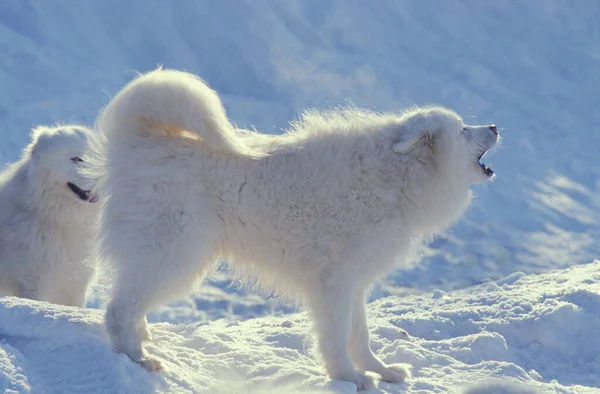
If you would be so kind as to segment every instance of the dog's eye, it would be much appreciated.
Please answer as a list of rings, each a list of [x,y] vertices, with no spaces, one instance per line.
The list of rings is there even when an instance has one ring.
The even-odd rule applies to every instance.
[[[72,157],[70,160],[74,163],[79,163],[84,162],[82,161],[84,160],[79,157]]]

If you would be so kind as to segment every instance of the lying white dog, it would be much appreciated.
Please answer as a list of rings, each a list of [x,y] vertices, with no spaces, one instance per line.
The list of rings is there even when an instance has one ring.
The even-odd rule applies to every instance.
[[[0,176],[0,295],[10,295],[74,306],[84,306],[87,286],[93,273],[93,266],[86,261],[92,248],[94,226],[98,211],[97,197],[90,192],[91,184],[79,171],[90,130],[79,126],[67,126],[47,127],[42,126],[33,130],[31,143],[26,147],[20,160],[10,165]]]
[[[292,296],[308,307],[314,320],[318,345],[330,378],[354,382],[360,389],[373,387],[373,380],[358,369],[376,372],[386,381],[401,382],[411,375],[406,364],[386,365],[370,350],[364,298],[374,280],[402,263],[424,239],[454,223],[470,202],[469,185],[492,179],[493,171],[478,161],[499,140],[495,126],[466,126],[454,112],[441,108],[415,109],[402,114],[378,114],[354,109],[322,113],[306,113],[286,135],[269,137],[233,128],[216,93],[192,74],[161,69],[138,77],[123,89],[102,112],[96,124],[101,136],[90,152],[93,176],[99,179],[100,194],[107,196],[101,221],[100,258],[115,269],[112,299],[107,306],[106,323],[114,348],[150,370],[159,369],[160,364],[143,353],[141,340],[149,337],[144,317],[150,308],[185,294],[220,257],[229,261],[244,274],[256,274],[261,284]]]

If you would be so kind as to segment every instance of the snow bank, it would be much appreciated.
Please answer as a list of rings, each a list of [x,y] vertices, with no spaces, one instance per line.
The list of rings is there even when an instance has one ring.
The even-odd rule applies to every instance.
[[[600,374],[600,261],[539,275],[513,274],[501,280],[454,292],[435,291],[427,295],[385,298],[369,304],[373,349],[388,363],[409,362],[414,365],[414,378],[403,385],[380,383],[378,393],[439,393],[443,392],[472,394],[491,393],[600,393]],[[304,313],[231,322],[222,319],[206,324],[151,324],[154,341],[145,345],[148,352],[160,359],[165,370],[151,375],[122,355],[112,353],[102,322],[102,311],[97,309],[79,309],[12,298],[0,298],[0,387],[4,392],[87,393],[199,392],[222,393],[285,393],[290,392],[351,393],[357,388],[349,383],[327,380],[310,344],[309,323]]]
[[[221,94],[231,119],[241,126],[276,133],[307,107],[325,108],[353,101],[356,105],[383,110],[395,110],[417,104],[439,104],[449,106],[473,122],[496,123],[502,129],[504,147],[490,152],[489,158],[498,175],[494,184],[473,188],[478,197],[460,223],[434,243],[421,264],[409,271],[396,271],[375,295],[400,294],[399,285],[417,290],[451,290],[503,277],[517,270],[534,273],[581,263],[600,254],[600,191],[600,168],[597,164],[600,116],[597,105],[600,100],[600,30],[598,26],[600,2],[592,0],[496,1],[441,1],[434,7],[424,1],[296,0],[277,2],[265,0],[208,1],[114,0],[92,1],[54,0],[0,1],[0,161],[14,160],[26,142],[31,125],[56,122],[92,122],[100,109],[138,71],[147,71],[160,64],[197,73]]]

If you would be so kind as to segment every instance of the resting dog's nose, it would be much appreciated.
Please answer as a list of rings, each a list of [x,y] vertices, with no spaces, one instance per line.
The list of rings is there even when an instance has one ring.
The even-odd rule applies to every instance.
[[[490,127],[489,125],[490,130],[494,132],[497,136],[498,134],[497,127],[495,125],[491,125]]]

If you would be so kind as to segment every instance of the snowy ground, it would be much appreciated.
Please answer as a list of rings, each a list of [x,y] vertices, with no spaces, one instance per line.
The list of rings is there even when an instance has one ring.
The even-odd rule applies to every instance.
[[[380,383],[377,393],[457,393],[467,389],[471,393],[600,393],[600,362],[600,261],[539,275],[513,274],[500,280],[461,290],[446,293],[440,290],[401,298],[392,296],[370,303],[369,314],[374,351],[387,363],[408,362],[413,365],[414,378],[404,384]],[[328,381],[312,350],[305,313],[235,322],[223,319],[208,323],[154,324],[150,327],[155,340],[145,346],[147,351],[160,359],[165,371],[151,375],[125,357],[111,352],[99,310],[71,308],[4,297],[0,302],[0,386],[6,392],[60,393],[144,393],[148,392],[273,393],[309,392],[320,393],[355,393],[357,387],[347,382]],[[493,384],[510,387],[503,392]],[[477,387],[466,387],[473,382]]]
[[[349,102],[373,109],[393,110],[416,104],[438,103],[453,108],[473,122],[495,123],[503,129],[503,147],[489,155],[499,178],[492,184],[475,187],[476,200],[464,219],[431,245],[416,268],[395,271],[374,289],[372,309],[378,351],[390,361],[402,358],[415,363],[415,378],[406,386],[381,385],[383,392],[452,392],[464,383],[495,375],[532,384],[541,375],[540,389],[552,392],[592,392],[576,386],[599,386],[599,265],[582,265],[600,256],[600,172],[597,158],[600,144],[600,2],[595,0],[493,1],[461,0],[430,2],[418,0],[286,0],[165,1],[161,0],[22,0],[0,2],[0,163],[16,159],[32,125],[57,122],[92,123],[97,112],[137,70],[147,71],[159,64],[198,73],[221,94],[232,119],[241,126],[276,134],[307,107],[325,108]],[[4,337],[0,385],[22,392],[25,383],[41,392],[94,391],[144,392],[150,388],[196,390],[215,382],[234,379],[264,385],[288,381],[322,385],[326,378],[302,346],[306,324],[293,306],[282,304],[276,294],[258,294],[220,271],[190,296],[153,312],[149,317],[159,342],[149,348],[171,365],[183,363],[160,377],[150,378],[108,350],[97,310],[70,310],[13,300],[1,300],[0,336]],[[507,276],[517,281],[495,288],[491,282]],[[408,331],[411,339],[393,342],[403,334],[394,322]],[[569,267],[573,268],[537,277],[528,275]],[[88,306],[97,308],[102,302],[92,297]],[[408,294],[413,295],[396,300],[383,296]],[[518,271],[528,276],[508,276]],[[502,393],[488,386],[487,392]]]

